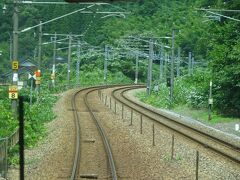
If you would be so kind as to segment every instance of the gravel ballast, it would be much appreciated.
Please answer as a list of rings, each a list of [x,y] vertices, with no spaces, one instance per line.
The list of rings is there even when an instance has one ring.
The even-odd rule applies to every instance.
[[[155,124],[155,146],[152,146],[152,141],[153,137],[152,128],[153,123],[147,119],[143,119],[143,134],[140,134],[140,119],[138,114],[133,113],[133,124],[134,125],[130,126],[130,116],[131,112],[128,108],[124,108],[124,120],[118,122],[125,124],[125,136],[128,136],[129,132],[134,132],[135,136],[131,134],[132,140],[136,143],[143,141],[141,144],[141,148],[136,148],[142,150],[147,148],[150,150],[149,153],[145,152],[142,156],[146,156],[147,157],[152,156],[153,159],[157,159],[157,161],[145,165],[145,163],[141,165],[149,168],[145,169],[151,171],[151,165],[155,165],[158,173],[162,175],[160,179],[195,179],[196,169],[196,152],[199,151],[199,179],[240,179],[240,169],[239,164],[235,164],[212,152],[209,152],[207,148],[200,146],[193,142],[179,135],[160,126]],[[171,154],[172,140],[174,134],[174,157],[172,161]],[[121,108],[122,110],[121,104],[117,104],[117,110],[119,118],[121,119]],[[102,93],[110,97],[111,93],[111,90],[106,90]],[[131,98],[136,98],[132,95],[135,93],[131,93]],[[109,108],[109,99],[106,104]],[[163,169],[159,167],[165,165],[166,165]],[[174,164],[178,164],[175,167]],[[135,100],[138,101],[137,97]]]
[[[153,142],[153,122],[143,116],[142,120],[143,124],[142,135],[140,129],[140,114],[133,112],[132,126],[130,120],[131,112],[129,108],[124,108],[124,116],[122,119],[122,106],[118,102],[116,108],[117,114],[114,113],[114,101],[113,97],[110,111],[110,98],[112,89],[111,88],[100,92],[108,96],[106,105],[99,99],[97,91],[92,94],[90,100],[94,109],[94,113],[102,125],[108,137],[116,164],[118,179],[123,180],[127,179],[138,180],[187,179],[191,180],[196,178],[196,152],[199,151],[199,179],[204,180],[217,180],[219,179],[240,180],[240,167],[237,165],[225,160],[217,155],[209,152],[207,148],[198,145],[172,131],[165,128],[158,124],[154,124],[154,145]],[[54,110],[58,117],[47,125],[49,135],[35,148],[26,151],[26,158],[27,162],[26,171],[26,179],[70,179],[65,175],[69,174],[70,169],[73,158],[73,154],[75,135],[75,131],[73,117],[73,112],[67,109],[71,109],[71,96],[74,92],[74,90],[65,93],[57,103]],[[99,161],[99,167],[104,161],[99,149],[99,153],[95,153],[96,148],[94,144],[100,142],[93,133],[94,128],[86,124],[87,118],[81,121],[87,125],[85,128],[90,132],[83,135],[84,140],[97,140],[89,145],[94,151],[92,154],[90,149],[85,157],[90,161],[84,170],[84,173],[97,173],[101,177],[109,178],[105,170],[101,170],[102,175],[96,171],[91,171],[91,167],[96,168],[96,163],[93,164],[92,157]],[[9,179],[18,179],[17,172],[15,169],[14,173],[10,173]],[[79,114],[82,118],[90,116],[83,110],[79,109]],[[132,93],[128,95],[135,99]],[[172,154],[172,147],[175,148]],[[174,140],[174,146],[172,146]]]
[[[71,107],[71,96],[75,90],[71,90],[62,94],[60,99],[58,100],[53,109],[55,114],[57,115],[56,119],[46,125],[48,133],[47,137],[34,148],[25,150],[25,164],[26,162],[25,171],[25,180],[42,180],[47,179],[51,180],[58,179],[64,177],[69,174],[70,169],[65,167],[70,167],[72,163],[74,144],[75,129],[74,124],[72,111],[67,110]],[[19,180],[19,174],[18,167],[12,167],[9,171],[9,175],[8,179],[13,180]]]

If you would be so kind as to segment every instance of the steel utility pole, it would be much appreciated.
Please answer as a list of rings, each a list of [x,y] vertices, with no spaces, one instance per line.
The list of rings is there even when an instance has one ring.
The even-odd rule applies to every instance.
[[[178,49],[178,55],[177,68],[177,77],[181,76],[180,75],[180,70],[181,56],[180,58],[181,50],[179,46]]]
[[[148,66],[148,70],[147,85],[147,95],[150,95],[151,94],[151,90],[152,76],[152,70],[153,56],[153,52],[154,54],[153,49],[153,43],[154,42],[150,41],[149,46],[149,57]]]
[[[54,37],[53,52],[53,61],[52,74],[52,78],[51,76],[52,80],[52,84],[54,88],[55,86],[55,76],[56,62],[56,44],[57,38],[56,31]]]
[[[192,54],[193,53],[189,52],[188,61],[188,74],[190,77],[191,73],[191,68],[192,58]]]
[[[19,19],[18,14],[19,12],[17,3],[14,3],[14,7],[13,20],[13,55],[12,64],[15,60],[18,64],[19,63],[18,56],[18,40],[19,30],[18,32]],[[18,69],[13,68],[13,73],[12,84],[15,86],[17,86],[18,82]],[[17,107],[17,99],[12,99],[12,110],[15,117],[17,117],[17,112],[18,114]]]
[[[107,71],[108,61],[107,63],[108,59],[108,48],[106,44],[105,46],[105,53],[104,66],[104,82],[106,86],[107,82]]]
[[[171,65],[171,74],[170,89],[170,99],[171,107],[173,102],[173,98],[174,82],[174,55],[175,57],[174,50],[174,45],[175,41],[174,43],[175,34],[175,30],[173,28],[172,33],[172,50]]]
[[[12,49],[13,49],[12,46],[13,48],[12,42],[13,44],[12,40],[13,42],[11,34],[9,34],[10,38],[9,51],[9,57],[11,62],[13,58]]]
[[[194,54],[192,55],[191,64],[191,73],[193,76],[194,68]]]
[[[70,65],[71,61],[71,48],[72,44],[71,46],[72,42],[72,37],[70,33],[69,36],[69,40],[68,55],[68,67],[67,78],[68,88],[70,85],[70,73],[71,69]]]
[[[137,52],[136,54],[136,58],[135,71],[135,84],[139,83],[138,82],[138,72],[139,60],[139,56]]]
[[[167,79],[169,72],[169,66],[168,68],[169,62],[169,56],[168,52],[165,52],[164,61],[164,78]]]
[[[39,38],[38,53],[38,62],[37,64],[38,72],[41,72],[41,66],[42,50],[42,21],[40,21],[39,32]],[[39,92],[40,94],[40,87],[41,79],[37,79],[36,84],[38,94]]]
[[[76,66],[77,70],[77,74],[75,75],[77,75],[76,80],[77,80],[76,85],[79,86],[80,86],[80,65],[81,61],[80,56],[80,41],[78,41],[77,50],[77,60],[78,58],[77,63],[77,68]]]
[[[159,69],[160,67],[159,72],[160,70],[159,76],[160,84],[162,82],[163,78],[163,62],[164,52],[164,48],[163,44],[161,44],[160,55],[159,59],[160,57],[160,65]]]

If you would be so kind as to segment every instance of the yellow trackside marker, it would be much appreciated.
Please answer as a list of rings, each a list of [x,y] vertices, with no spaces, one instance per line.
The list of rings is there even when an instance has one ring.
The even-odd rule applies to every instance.
[[[12,61],[12,69],[14,70],[18,70],[19,69],[19,65],[18,61]]]

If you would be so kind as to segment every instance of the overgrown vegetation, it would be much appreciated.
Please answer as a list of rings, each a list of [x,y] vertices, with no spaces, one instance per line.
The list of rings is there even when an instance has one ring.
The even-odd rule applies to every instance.
[[[143,0],[136,3],[115,4],[132,12],[125,18],[112,17],[106,18],[101,18],[101,14],[80,14],[68,17],[44,26],[42,31],[52,33],[64,33],[83,34],[84,36],[81,40],[100,47],[103,50],[106,44],[121,48],[121,40],[130,35],[142,37],[154,37],[171,36],[172,29],[177,29],[175,40],[175,47],[181,47],[181,55],[182,59],[181,68],[181,73],[182,77],[177,78],[175,82],[174,99],[174,106],[183,105],[199,109],[207,108],[208,91],[209,81],[213,80],[213,89],[214,111],[225,116],[233,116],[240,117],[240,86],[239,82],[240,78],[240,43],[239,22],[221,17],[219,21],[209,18],[209,14],[203,11],[198,11],[197,8],[230,9],[240,9],[240,4],[239,0],[226,1],[227,0],[185,0],[181,1],[175,0]],[[25,103],[26,111],[27,145],[30,146],[34,145],[36,141],[44,136],[44,122],[53,118],[53,114],[49,110],[55,101],[55,99],[49,91],[45,90],[44,91],[45,96],[40,97],[39,102],[35,101],[34,105],[30,108],[28,103]],[[45,21],[78,9],[83,6],[73,5],[66,6],[58,5],[51,6],[23,5],[19,7],[19,14],[20,18],[19,29],[21,29],[38,24],[40,20]],[[104,54],[101,52],[93,52],[89,50],[87,53],[81,51],[80,85],[84,86],[104,84],[103,78]],[[135,69],[135,57],[125,55],[128,57],[122,57],[112,58],[108,63],[108,75],[107,79],[108,83],[130,83],[134,81]],[[1,24],[0,27],[0,51],[2,51],[0,58],[1,65],[0,72],[1,76],[11,70],[11,66],[9,62],[9,41],[12,30],[12,17],[13,8],[11,4],[8,4],[6,14],[0,13]],[[14,131],[18,123],[12,116],[11,111],[10,102],[7,98],[7,89],[1,89],[0,96],[0,137],[3,137]],[[38,42],[38,29],[33,30],[19,35],[19,54],[20,60],[30,59],[33,63],[34,50],[37,46]],[[42,70],[43,78],[43,86],[46,90],[51,84],[50,76],[51,72],[50,67],[52,64],[52,45],[43,46]],[[169,107],[168,89],[162,80],[159,92],[153,92],[151,97],[147,98],[140,94],[142,99],[159,107]],[[65,61],[59,62],[56,68],[56,86],[67,85],[67,75],[66,52],[57,52]],[[186,76],[187,65],[188,61],[186,58],[191,51],[197,63],[205,66],[201,69],[195,67],[193,76]],[[147,68],[147,58],[140,58],[141,63],[139,66],[139,82],[146,82]],[[71,66],[71,84],[76,84],[76,65],[77,59],[73,55]],[[159,62],[155,60],[153,68],[153,75],[155,83],[159,83],[158,73],[159,69]],[[120,9],[113,6],[98,6],[91,9],[93,12],[98,10],[100,11],[111,10],[115,11]],[[226,16],[229,16],[236,19],[240,19],[240,14],[233,12],[218,12]],[[171,47],[171,40],[162,40],[163,43]],[[49,37],[43,37],[43,41],[49,41]],[[28,92],[20,92],[28,96]],[[155,53],[160,53],[156,47]],[[169,77],[169,71],[164,78]],[[128,53],[128,49],[124,49]]]
[[[45,123],[52,120],[55,116],[52,111],[53,104],[56,102],[57,97],[52,95],[49,91],[45,90],[44,89],[41,96],[40,94],[38,101],[36,99],[36,94],[34,93],[33,103],[30,107],[29,101],[30,97],[29,96],[29,90],[21,90],[20,95],[24,96],[25,116],[25,135],[26,145],[27,147],[31,147],[35,145],[36,144],[38,140],[42,139],[45,134],[46,130],[44,123]],[[0,127],[0,136],[1,138],[10,136],[17,128],[18,126],[18,120],[13,117],[11,109],[11,102],[8,98],[7,91],[5,88],[5,90],[1,92],[1,98],[0,105],[1,109],[0,122],[1,126]]]
[[[135,95],[140,98],[139,99],[144,102],[152,105],[156,107],[166,109],[170,109],[183,115],[189,116],[195,119],[203,121],[208,121],[208,108],[209,88],[210,74],[202,74],[201,71],[196,71],[195,75],[189,76],[183,76],[175,79],[174,94],[173,103],[171,104],[169,95],[170,91],[170,88],[166,86],[166,83],[161,83],[159,86],[159,91],[152,91],[151,95],[147,96],[146,92],[140,92]],[[235,121],[240,120],[234,116],[227,116],[223,113],[219,112],[215,107],[211,114],[211,120],[209,123],[213,124],[217,123]]]
[[[30,95],[29,89],[24,89],[20,91],[20,95],[24,97],[24,109],[25,113],[24,117],[25,137],[24,135],[25,141],[25,147],[30,148],[34,146],[42,139],[46,136],[46,128],[45,123],[51,121],[56,117],[53,113],[52,108],[57,99],[57,96],[55,96],[46,89],[43,89],[37,101],[37,98],[36,92],[33,93],[33,103],[30,107],[30,100],[29,93]],[[1,108],[0,115],[0,138],[10,137],[18,128],[18,119],[14,118],[11,109],[11,101],[8,99],[7,88],[0,88],[0,110]],[[18,163],[19,158],[17,153],[18,151],[18,145],[17,147],[12,148],[10,152],[9,160],[12,165]]]
[[[166,0],[154,0],[148,1],[144,0],[136,3],[123,3],[115,4],[132,12],[125,18],[119,18],[115,17],[105,18],[101,18],[101,14],[80,14],[68,17],[52,23],[44,27],[44,32],[56,32],[63,33],[84,34],[84,40],[94,45],[98,45],[104,49],[104,44],[110,44],[119,47],[119,40],[130,35],[135,35],[147,37],[171,36],[172,29],[179,29],[176,33],[176,42],[175,47],[181,47],[182,57],[187,57],[189,52],[192,52],[196,61],[201,64],[207,64],[208,69],[211,73],[205,79],[212,78],[214,86],[213,89],[214,107],[217,111],[229,116],[240,116],[240,87],[239,83],[240,75],[240,43],[239,22],[225,18],[212,16],[204,11],[197,10],[197,8],[204,8],[232,10],[240,8],[240,2],[237,0],[228,1],[224,0],[186,0],[182,1],[174,0],[170,1]],[[51,7],[30,5],[32,6],[20,6],[20,30],[38,23],[40,20],[45,21],[57,16],[79,9],[80,5],[67,5],[69,6],[56,5]],[[9,34],[12,30],[11,18],[12,14],[12,6],[8,4],[8,8],[5,15],[0,12],[0,17],[2,21],[0,28],[0,50],[4,52],[0,57],[1,61],[0,74],[7,72],[10,68],[8,51],[9,47]],[[91,58],[92,60],[83,62],[81,69],[83,73],[81,78],[82,82],[87,84],[92,83],[101,82],[98,78],[103,76],[100,71],[103,69],[102,57],[96,56]],[[134,75],[134,58],[123,59],[117,59],[110,63],[109,74],[119,78],[118,73],[123,74],[133,81]],[[19,52],[22,59],[32,58],[34,50],[38,43],[37,36],[33,36],[33,31],[20,35],[20,48]],[[43,73],[49,73],[49,57],[52,57],[52,46],[44,46],[43,51]],[[91,8],[94,11],[112,11],[121,10],[113,6],[99,6]],[[240,14],[235,12],[222,12],[218,13],[240,20]],[[139,77],[143,83],[146,78],[146,68],[141,67]],[[59,70],[59,83],[65,82],[66,76],[61,72],[67,72]],[[185,70],[187,62],[184,60],[181,65]],[[162,42],[169,45],[172,41],[164,40]],[[65,52],[61,53],[57,55],[66,57]],[[191,81],[193,85],[197,85],[196,81]],[[38,34],[37,28],[34,33]],[[72,67],[76,67],[73,62]],[[93,81],[90,77],[95,77]],[[50,40],[44,37],[46,41]],[[194,88],[202,88],[198,86]],[[109,81],[113,80],[110,77]]]

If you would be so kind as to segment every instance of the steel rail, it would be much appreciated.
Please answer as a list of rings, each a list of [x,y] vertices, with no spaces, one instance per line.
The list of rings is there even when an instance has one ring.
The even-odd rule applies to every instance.
[[[112,91],[112,95],[115,99],[129,108],[133,109],[137,113],[141,114],[149,119],[162,125],[192,140],[193,141],[198,143],[205,147],[210,149],[215,152],[239,164],[240,164],[240,159],[232,156],[214,147],[209,144],[206,144],[203,140],[201,141],[197,139],[186,133],[182,132],[179,130],[163,122],[158,121],[158,120],[135,108],[123,101],[115,95],[117,91],[121,91],[120,95],[128,102],[129,102],[136,106],[148,111],[152,114],[166,118],[165,122],[171,120],[171,123],[175,123],[176,125],[181,126],[189,131],[193,131],[196,135],[199,135],[204,137],[216,143],[226,147],[238,153],[240,152],[240,148],[235,146],[234,145],[230,143],[215,137],[211,135],[201,131],[182,123],[170,118],[166,116],[151,110],[127,98],[123,95],[126,91],[138,88],[139,87],[121,87],[123,88],[119,88]]]
[[[94,91],[102,89],[111,87],[115,87],[120,86],[120,85],[101,85],[103,86],[90,87],[82,89],[74,93],[71,100],[71,104],[72,106],[75,123],[76,133],[76,143],[74,159],[72,167],[70,179],[72,180],[77,179],[76,177],[78,173],[80,165],[81,148],[80,145],[81,139],[81,135],[80,131],[81,131],[79,119],[79,116],[77,112],[76,99],[77,95],[82,92],[88,90],[92,89],[92,91]],[[112,175],[114,179],[115,180],[117,180],[116,175],[116,169],[113,162],[113,157],[111,151],[110,153],[108,152],[108,154],[110,154],[111,158],[110,156],[109,162],[111,166],[112,171]],[[106,148],[110,149],[110,145],[109,145],[108,141],[104,141],[105,146],[109,146]],[[91,115],[95,117],[95,116],[91,110],[90,107],[88,107],[89,111],[91,114]],[[122,86],[129,86],[129,84],[125,84],[127,85],[121,85]],[[101,129],[103,130],[102,126]],[[105,138],[106,140],[106,135]],[[105,134],[104,132],[103,134]]]
[[[80,127],[79,118],[76,107],[76,97],[79,93],[83,91],[84,90],[79,90],[81,91],[77,91],[73,96],[71,101],[74,117],[75,121],[76,135],[76,145],[75,152],[74,161],[73,165],[70,179],[72,180],[76,179],[76,176],[78,172],[79,166],[79,164],[80,160],[79,162],[81,152],[80,149],[80,139],[81,141],[80,132]]]
[[[81,149],[80,145],[81,139],[81,134],[80,129],[81,131],[80,125],[78,113],[77,114],[76,98],[78,94],[89,89],[91,89],[94,87],[88,87],[90,88],[85,88],[78,91],[73,94],[71,102],[75,122],[76,134],[76,144],[75,151],[74,160],[72,168],[70,180],[78,179],[76,177],[79,169],[80,163]],[[99,86],[99,89],[103,87],[101,86]]]
[[[117,180],[117,173],[115,164],[111,148],[109,142],[107,138],[107,136],[102,126],[99,122],[97,118],[93,112],[91,108],[87,99],[89,94],[98,89],[93,89],[86,93],[85,97],[84,95],[84,100],[85,104],[87,107],[98,129],[101,136],[102,140],[104,144],[105,151],[106,151],[109,163],[111,170],[112,178],[113,180]]]

